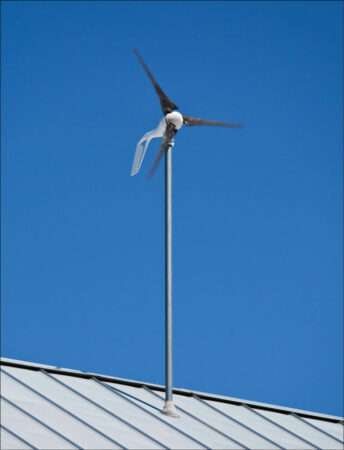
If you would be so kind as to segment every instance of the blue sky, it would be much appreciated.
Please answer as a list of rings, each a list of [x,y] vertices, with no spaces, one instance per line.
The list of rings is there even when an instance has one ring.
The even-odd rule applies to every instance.
[[[137,141],[156,126],[162,116],[157,96],[131,49],[137,46],[161,87],[186,115],[244,123],[244,129],[184,128],[177,134],[173,151],[174,289],[174,386],[338,415],[343,414],[342,194],[343,48],[342,3],[336,2],[2,2],[2,356],[164,384],[164,223],[163,164],[150,182],[145,178],[159,147],[159,139],[151,142],[140,173],[132,179],[129,175]]]

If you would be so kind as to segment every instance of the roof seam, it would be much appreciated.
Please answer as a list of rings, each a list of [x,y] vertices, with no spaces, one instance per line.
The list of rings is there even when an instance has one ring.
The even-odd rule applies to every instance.
[[[140,405],[139,405],[132,400],[131,400],[125,395],[124,395],[115,388],[109,386],[103,382],[93,377],[92,380],[107,389],[115,395],[119,396],[120,397],[151,416],[160,422],[161,422],[171,428],[178,432],[187,438],[209,450],[211,450],[206,445],[190,435],[168,422],[162,418],[159,417],[150,411],[147,410]]]
[[[311,427],[317,430],[327,436],[333,439],[342,444],[344,443],[344,441],[342,441],[331,434],[311,423],[300,417],[296,414],[292,412],[291,415]]]
[[[178,407],[174,401],[174,404],[177,410],[179,410],[190,417],[197,421],[219,434],[223,436],[229,440],[240,446],[246,450],[249,450],[248,447],[243,444],[225,433],[221,431],[197,417],[192,414],[179,406]],[[148,388],[144,386],[143,388],[160,399],[163,400],[163,398]]]
[[[36,390],[14,376],[5,371],[6,370],[1,369],[1,373],[2,372],[15,381],[37,395],[42,398],[46,401],[73,418],[88,428],[100,435],[107,440],[118,446],[123,449],[126,448],[121,444],[116,441],[88,423],[63,407]]]
[[[310,445],[314,448],[318,450],[322,450],[317,446],[304,438],[293,432],[287,428],[281,425],[269,418],[259,413],[252,408],[245,404],[241,405],[246,408],[253,413],[258,415],[262,418],[287,432],[295,437],[300,440]]]
[[[61,439],[76,447],[77,449],[82,450],[82,448],[74,442],[65,436],[60,433],[56,430],[48,425],[47,424],[36,417],[11,401],[2,395],[0,395],[1,399],[3,400],[16,409],[20,411],[20,412],[50,431],[51,432],[56,435]]]
[[[43,369],[40,369],[42,373],[72,392],[99,409],[124,424],[131,429],[135,431],[143,436],[152,442],[164,448],[168,448],[166,445],[160,442],[135,426],[131,424],[106,408],[94,401],[89,398],[75,389],[69,386],[61,381],[57,379],[52,375],[48,373]]]
[[[16,439],[23,443],[33,450],[35,450],[35,447],[27,441],[8,428],[5,426],[1,424],[0,423],[0,428],[1,428]]]
[[[277,443],[248,426],[239,421],[239,420],[235,419],[228,414],[223,412],[212,405],[211,405],[196,395],[194,395],[194,398],[220,414],[234,422],[246,429],[262,438],[268,442],[279,448],[282,450],[284,448]]]

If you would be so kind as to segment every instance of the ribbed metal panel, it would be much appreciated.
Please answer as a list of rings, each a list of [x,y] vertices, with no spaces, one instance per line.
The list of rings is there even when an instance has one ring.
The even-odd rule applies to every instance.
[[[314,449],[343,449],[343,418],[336,417],[223,397],[175,389],[174,400],[180,418],[172,418],[160,413],[165,403],[163,387],[149,384],[41,365],[15,361],[2,360],[1,381],[1,449],[28,448],[46,449],[67,448],[102,449],[110,448],[147,449],[161,448],[180,449],[214,448],[219,449]]]

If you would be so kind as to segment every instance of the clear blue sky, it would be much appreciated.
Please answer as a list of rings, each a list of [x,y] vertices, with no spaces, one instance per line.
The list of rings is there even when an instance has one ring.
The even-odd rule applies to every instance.
[[[174,386],[339,415],[343,413],[342,358],[343,316],[342,293],[342,230],[343,6],[336,2],[2,2],[2,355],[7,357],[164,384],[164,249],[163,164],[150,182],[145,178],[160,143],[152,140],[140,173],[132,179],[129,175],[136,144],[143,134],[156,127],[162,115],[158,99],[132,49],[137,46],[159,83],[185,114],[211,119],[244,122],[245,129],[183,128],[174,139]]]

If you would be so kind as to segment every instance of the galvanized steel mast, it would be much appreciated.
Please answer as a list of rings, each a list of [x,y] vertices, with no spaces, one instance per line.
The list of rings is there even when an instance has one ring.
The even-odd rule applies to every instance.
[[[165,405],[162,412],[172,417],[179,417],[179,416],[173,403],[172,380],[172,149],[174,145],[174,141],[172,139],[165,153]]]

